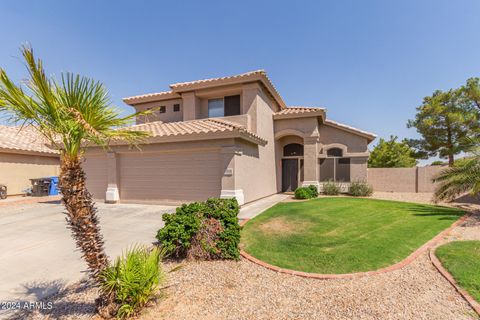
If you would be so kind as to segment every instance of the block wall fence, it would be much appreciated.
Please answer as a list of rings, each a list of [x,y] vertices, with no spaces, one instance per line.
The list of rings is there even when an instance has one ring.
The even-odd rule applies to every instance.
[[[435,185],[432,181],[432,179],[446,169],[446,166],[428,166],[424,167],[400,168],[368,168],[367,173],[367,177],[368,183],[372,185],[374,191],[387,192],[404,192],[421,193],[434,192],[435,188]]]

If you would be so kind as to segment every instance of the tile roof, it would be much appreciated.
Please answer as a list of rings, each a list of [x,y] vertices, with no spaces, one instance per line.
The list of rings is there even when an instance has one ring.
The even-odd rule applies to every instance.
[[[365,136],[369,139],[369,142],[373,141],[373,140],[378,136],[373,133],[355,128],[338,122],[328,119],[323,122],[328,125],[329,125],[355,133]]]
[[[169,99],[180,98],[181,96],[171,90],[167,91],[160,92],[147,94],[128,97],[127,98],[123,98],[123,101],[128,104],[137,104],[135,103],[154,101],[160,98],[161,99]]]
[[[297,118],[301,117],[320,116],[325,117],[326,108],[314,107],[292,106],[290,106],[274,114],[274,119],[275,119]]]
[[[221,134],[237,136],[262,145],[266,145],[267,141],[254,133],[249,131],[242,125],[222,119],[210,119],[203,119],[165,123],[160,121],[150,122],[127,127],[126,130],[134,130],[150,132],[151,136],[146,140],[154,142],[160,140],[163,138],[170,138],[173,140],[181,140],[175,138],[185,138],[193,140],[204,138],[217,134]]]
[[[283,110],[286,106],[286,105],[265,71],[262,69],[235,75],[191,81],[176,83],[170,85],[171,90],[162,92],[148,94],[129,97],[124,98],[123,101],[129,104],[135,104],[153,101],[158,98],[165,99],[180,97],[179,92],[196,89],[209,86],[218,85],[224,85],[236,83],[243,81],[261,81]]]
[[[248,78],[249,76],[256,75],[261,75],[266,76],[266,74],[265,70],[261,69],[244,73],[235,75],[221,77],[204,79],[185,82],[176,83],[169,85],[173,89],[193,85],[220,81],[227,80],[239,79]]]
[[[4,149],[16,151],[32,152],[37,153],[54,154],[58,154],[58,151],[53,149],[49,147],[46,139],[42,136],[32,127],[24,126],[26,127],[12,126],[8,126],[0,125],[0,149]]]

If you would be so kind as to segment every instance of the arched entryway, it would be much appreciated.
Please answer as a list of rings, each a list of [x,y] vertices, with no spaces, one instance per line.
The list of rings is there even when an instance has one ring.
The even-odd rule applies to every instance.
[[[304,147],[302,143],[296,142],[291,142],[283,145],[282,152],[282,168],[281,166],[282,174],[281,172],[282,180],[282,192],[290,192],[295,190],[303,180],[304,154]]]

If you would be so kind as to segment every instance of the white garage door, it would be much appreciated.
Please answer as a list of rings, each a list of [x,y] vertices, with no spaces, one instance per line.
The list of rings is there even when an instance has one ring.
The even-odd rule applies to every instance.
[[[191,151],[187,152],[166,152],[148,153],[138,152],[119,155],[120,200],[143,200],[147,201],[184,200],[188,201],[197,200],[204,200],[210,197],[219,197],[221,188],[221,174],[219,153],[215,151],[208,151],[196,152]]]

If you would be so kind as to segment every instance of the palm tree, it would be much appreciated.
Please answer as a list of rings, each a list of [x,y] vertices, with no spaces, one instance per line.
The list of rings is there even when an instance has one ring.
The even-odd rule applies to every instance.
[[[438,201],[443,200],[451,201],[455,199],[455,197],[468,192],[472,195],[478,195],[480,192],[480,147],[480,138],[470,139],[470,144],[476,146],[470,149],[472,155],[467,158],[463,159],[460,163],[446,169],[439,174],[434,180],[434,182],[438,182],[439,184],[435,191],[434,200]]]
[[[105,87],[100,83],[71,73],[63,74],[60,81],[46,77],[41,59],[35,60],[32,48],[25,46],[21,49],[30,77],[23,85],[17,85],[12,82],[4,70],[0,68],[0,110],[9,115],[12,122],[21,123],[25,126],[32,126],[48,140],[50,144],[60,152],[60,169],[59,186],[64,204],[67,224],[87,266],[87,270],[96,285],[101,284],[101,274],[109,264],[100,230],[96,207],[85,185],[86,179],[81,164],[86,144],[94,144],[107,148],[111,140],[122,139],[134,144],[148,134],[123,128],[132,121],[136,114],[121,118],[119,111],[111,106]],[[99,311],[109,305],[114,297],[100,296],[96,303]]]

